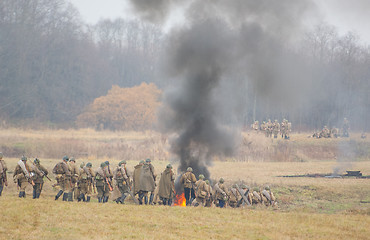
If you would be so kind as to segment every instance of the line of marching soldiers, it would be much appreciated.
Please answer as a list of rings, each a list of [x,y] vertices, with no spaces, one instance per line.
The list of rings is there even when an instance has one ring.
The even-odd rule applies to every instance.
[[[62,197],[63,201],[73,201],[75,198],[77,201],[90,202],[92,193],[97,193],[98,202],[104,203],[108,201],[111,194],[112,200],[118,203],[124,203],[129,194],[136,204],[154,204],[167,205],[171,206],[176,195],[174,182],[175,177],[171,164],[168,164],[161,175],[158,188],[156,188],[156,180],[157,176],[150,159],[144,161],[140,161],[134,168],[132,179],[126,168],[126,161],[121,161],[116,168],[112,171],[109,161],[104,162],[94,171],[91,163],[76,165],[75,159],[64,156],[62,161],[56,164],[52,171],[56,178],[57,183],[52,186],[59,190],[55,197],[55,201]],[[249,206],[254,204],[275,205],[276,201],[274,196],[267,185],[263,190],[255,189],[251,190],[245,185],[239,186],[235,183],[228,192],[222,177],[212,188],[209,181],[204,179],[204,175],[200,173],[198,181],[196,178],[191,167],[188,167],[186,172],[180,177],[180,183],[183,188],[187,206],[200,206],[209,207],[213,205],[221,208],[227,205],[231,207]],[[18,185],[20,198],[26,197],[25,189],[29,183],[33,186],[33,199],[39,198],[44,184],[44,177],[51,181],[48,175],[48,170],[41,164],[39,159],[35,158],[32,164],[27,163],[27,157],[23,156],[18,162],[13,175],[14,182]],[[7,168],[1,152],[0,154],[0,197],[4,186],[8,186],[6,174]]]
[[[211,207],[213,204],[217,207],[223,208],[227,205],[234,208],[238,207],[262,204],[268,206],[276,206],[276,198],[267,185],[263,190],[256,188],[252,190],[243,183],[239,188],[238,184],[233,184],[229,191],[225,186],[223,178],[220,178],[218,182],[212,188],[209,181],[204,179],[205,178],[203,174],[199,174],[199,180],[196,180],[195,176],[192,172],[192,168],[188,166],[187,172],[182,175],[180,182],[184,187],[184,192],[187,206],[195,206]]]

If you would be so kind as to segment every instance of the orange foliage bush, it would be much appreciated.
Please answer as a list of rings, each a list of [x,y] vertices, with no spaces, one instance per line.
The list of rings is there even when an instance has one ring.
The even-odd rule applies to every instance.
[[[151,129],[156,120],[157,109],[160,103],[161,90],[158,89],[155,84],[142,83],[141,85],[130,88],[122,88],[114,85],[107,95],[95,99],[93,103],[81,114],[77,118],[76,123],[78,127],[92,127],[99,130],[107,129],[112,130],[144,130]]]

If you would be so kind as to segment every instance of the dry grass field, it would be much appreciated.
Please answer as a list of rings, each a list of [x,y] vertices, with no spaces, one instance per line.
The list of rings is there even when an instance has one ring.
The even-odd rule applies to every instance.
[[[62,152],[75,154],[78,164],[83,161],[93,163],[93,168],[97,167],[102,161],[109,160],[114,167],[121,159],[128,159],[127,169],[132,170],[139,160],[151,157],[157,172],[163,171],[168,162],[167,143],[160,134],[151,132],[142,133],[106,132],[96,132],[91,130],[51,131],[36,131],[11,129],[0,131],[0,150],[5,153],[4,158],[9,168],[8,178],[9,184],[0,198],[1,213],[0,222],[0,239],[185,239],[366,239],[370,238],[370,179],[342,178],[286,178],[278,176],[288,175],[320,173],[321,174],[332,173],[334,169],[349,170],[359,170],[365,175],[370,175],[370,158],[363,157],[350,161],[338,161],[334,158],[319,159],[320,152],[313,153],[309,156],[304,149],[308,146],[317,151],[333,146],[341,141],[354,142],[362,152],[361,144],[369,144],[369,140],[362,140],[356,135],[348,139],[315,139],[307,138],[307,134],[295,134],[287,144],[296,149],[283,154],[294,154],[295,156],[284,161],[260,160],[265,153],[258,155],[257,151],[245,158],[226,159],[222,161],[217,161],[209,168],[212,180],[223,177],[229,187],[233,183],[245,183],[251,187],[269,185],[277,197],[278,206],[274,208],[256,207],[240,209],[192,208],[153,206],[136,206],[129,199],[126,205],[118,205],[112,202],[105,204],[98,204],[94,195],[92,203],[71,203],[53,200],[56,191],[51,186],[54,182],[45,181],[44,190],[39,200],[32,200],[32,186],[28,186],[26,199],[17,199],[18,191],[12,180],[12,173],[19,158],[6,156],[6,151],[11,151],[13,145],[28,146],[20,149],[27,150],[25,154],[31,157],[41,155],[41,163],[50,170],[63,156]],[[245,135],[246,146],[256,146],[260,148],[270,148],[279,143],[261,137]],[[129,146],[125,150],[132,148],[132,155],[122,154],[123,158],[117,157],[120,146]],[[78,155],[81,145],[88,146],[87,154]],[[112,151],[111,156],[94,154],[104,150],[105,145],[105,152]],[[110,149],[109,144],[118,144]],[[68,151],[67,145],[74,151]],[[328,153],[322,152],[323,157]],[[298,146],[305,146],[301,150]],[[143,153],[136,153],[142,149]]]

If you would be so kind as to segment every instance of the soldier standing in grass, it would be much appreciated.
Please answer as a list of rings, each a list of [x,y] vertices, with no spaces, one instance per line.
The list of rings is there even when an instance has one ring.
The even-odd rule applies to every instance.
[[[39,198],[43,187],[44,182],[43,178],[48,174],[48,172],[46,168],[40,164],[40,160],[37,158],[35,158],[34,161],[33,165],[31,167],[31,171],[33,174],[33,180],[35,185],[33,187],[33,199]]]
[[[241,197],[239,192],[237,191],[235,183],[231,188],[229,194],[230,198],[229,199],[229,206],[231,206],[233,208],[237,207],[239,201]]]
[[[267,206],[273,206],[277,203],[275,202],[276,200],[274,194],[272,193],[269,186],[266,186],[264,190],[261,193],[261,198],[263,203]]]
[[[2,194],[3,188],[4,186],[8,186],[7,180],[7,176],[6,171],[7,171],[7,167],[4,160],[3,159],[3,154],[4,153],[0,152],[0,197]]]
[[[79,193],[77,197],[78,202],[82,201],[85,202],[86,200],[86,196],[88,189],[88,180],[89,174],[91,179],[91,176],[87,168],[84,163],[81,163],[80,165],[77,184],[78,189],[78,193]]]
[[[107,173],[107,167],[106,163],[103,162],[97,170],[96,173],[95,178],[96,182],[96,186],[98,194],[98,201],[99,203],[102,202],[104,203],[108,201],[109,195],[109,185]]]
[[[217,202],[216,206],[223,208],[225,205],[225,200],[226,200],[228,196],[226,192],[227,190],[224,184],[224,179],[222,178],[220,178],[219,182],[215,184],[214,188],[215,190],[215,197]]]
[[[116,185],[113,195],[118,196],[113,199],[117,203],[125,204],[124,203],[124,201],[129,191],[130,182],[129,181],[129,176],[127,172],[126,165],[126,161],[124,160],[120,162],[119,163],[117,167],[114,171],[113,174]]]
[[[83,169],[87,174],[87,190],[84,190],[84,193],[86,197],[86,202],[90,202],[91,196],[91,195],[94,191],[95,194],[95,185],[94,181],[95,175],[94,171],[92,169],[92,165],[89,161]]]
[[[69,201],[73,201],[73,199],[77,199],[79,195],[80,195],[78,190],[77,185],[79,174],[79,170],[76,164],[75,158],[73,157],[72,156],[69,160],[69,165],[71,173],[71,179],[72,187],[71,192],[69,196]]]
[[[209,191],[210,189],[206,183],[203,179],[204,179],[204,175],[200,174],[199,177],[196,193],[196,200],[197,204],[202,206],[204,207],[206,203],[206,199],[210,197],[210,193]]]
[[[59,200],[58,199],[63,193],[63,201],[67,201],[68,199],[69,193],[71,190],[71,174],[70,169],[68,165],[68,160],[69,160],[68,156],[64,156],[62,161],[56,164],[53,170],[53,172],[56,176],[57,184],[58,185],[60,189],[56,196],[55,195],[55,200]]]
[[[137,164],[134,168],[133,176],[133,180],[134,192],[133,191],[134,196],[138,194],[139,195],[138,200],[139,200],[139,204],[142,204],[142,199],[140,199],[141,194],[140,189],[140,177],[142,168],[144,164],[144,162],[145,161],[141,160],[138,165]]]
[[[19,196],[21,199],[22,197],[25,198],[26,196],[25,191],[26,187],[30,182],[33,186],[34,184],[31,178],[32,177],[31,173],[31,169],[29,165],[27,163],[27,157],[23,156],[22,156],[21,160],[18,163],[15,169],[13,176],[14,182],[17,183],[17,184],[20,189]]]
[[[195,175],[191,172],[194,170],[190,167],[188,167],[187,170],[182,176],[180,180],[180,183],[183,185],[184,189],[184,193],[186,201],[186,206],[187,206],[195,199],[195,195],[194,186],[195,182],[197,181]]]
[[[166,205],[171,206],[172,204],[172,198],[173,200],[175,194],[174,181],[175,179],[174,174],[172,170],[172,165],[168,164],[162,174],[160,179],[159,184],[158,194],[160,199],[163,203],[163,205]]]
[[[209,195],[206,199],[205,207],[211,207],[212,205],[213,198],[212,193],[213,193],[211,185],[209,180],[205,180],[205,182],[207,185],[208,190],[209,194]]]
[[[141,170],[140,177],[140,191],[141,195],[139,195],[140,200],[144,199],[145,204],[152,204],[154,196],[154,192],[156,185],[155,180],[156,182],[156,176],[155,171],[150,159],[146,159],[146,160]],[[148,202],[148,200],[148,192],[152,192],[151,193],[150,197]]]

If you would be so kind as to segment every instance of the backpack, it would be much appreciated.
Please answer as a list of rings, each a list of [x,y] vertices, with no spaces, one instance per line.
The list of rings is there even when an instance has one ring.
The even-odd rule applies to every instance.
[[[55,174],[63,174],[64,172],[62,165],[64,163],[60,163],[56,164],[52,172]]]

